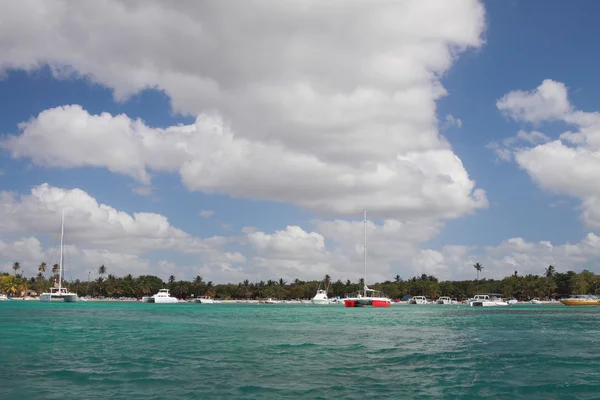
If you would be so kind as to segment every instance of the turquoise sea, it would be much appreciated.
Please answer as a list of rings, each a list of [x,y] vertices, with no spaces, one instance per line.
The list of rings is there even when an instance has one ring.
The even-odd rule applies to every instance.
[[[356,399],[374,398],[531,399],[600,398],[600,308],[577,308],[558,305],[526,305],[498,308],[472,308],[465,306],[394,306],[388,309],[350,308],[335,306],[225,304],[217,305],[181,304],[165,305],[130,303],[86,302],[71,304],[11,301],[0,303],[0,376],[2,399]]]

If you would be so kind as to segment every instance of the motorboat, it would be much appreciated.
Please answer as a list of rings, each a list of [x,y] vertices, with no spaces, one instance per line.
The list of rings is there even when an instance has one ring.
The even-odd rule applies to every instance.
[[[330,300],[329,300],[327,295],[327,291],[322,289],[318,289],[316,295],[312,298],[311,303],[314,305],[328,305],[330,304]]]
[[[178,303],[178,299],[169,295],[169,289],[159,289],[158,293],[152,296],[146,296],[142,297],[142,302],[145,303],[168,304],[174,303]]]
[[[261,302],[264,304],[277,304],[282,303],[278,300],[277,300],[270,298],[268,298]]]
[[[61,225],[60,247],[59,264],[58,278],[54,285],[49,292],[42,293],[39,297],[40,302],[50,302],[54,301],[71,302],[78,302],[78,296],[76,293],[70,292],[67,288],[62,286],[63,265],[64,229],[64,221],[65,213],[63,208],[62,214]]]
[[[505,306],[508,306],[508,302],[502,298],[492,294],[493,295],[475,295],[476,299],[474,301],[470,302],[470,306],[477,307]],[[483,296],[479,298],[476,297]]]
[[[529,301],[530,304],[541,304],[543,303],[539,300],[540,299],[536,297]]]
[[[561,303],[568,306],[587,306],[600,305],[600,298],[596,296],[590,295],[573,295],[568,298],[559,300]]]
[[[436,303],[439,304],[444,304],[449,305],[454,304],[458,304],[458,303],[457,299],[453,298],[451,298],[448,296],[442,296],[440,297],[439,297]]]
[[[409,300],[409,304],[418,304],[422,305],[425,304],[429,304],[425,296],[414,296]]]
[[[194,301],[194,303],[205,304],[213,304],[216,302],[209,296],[198,296]]]
[[[508,299],[507,302],[509,305],[513,305],[518,303],[518,300],[513,297],[512,297]]]
[[[471,305],[471,303],[475,302],[476,301],[486,301],[490,299],[490,296],[486,294],[478,294],[471,298],[466,301],[466,304]]]
[[[5,294],[0,294],[0,301],[7,301],[8,299],[7,295]]]

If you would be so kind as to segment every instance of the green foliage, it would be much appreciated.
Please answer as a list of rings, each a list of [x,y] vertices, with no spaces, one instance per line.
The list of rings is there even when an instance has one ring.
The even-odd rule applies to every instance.
[[[362,277],[358,282],[335,280],[327,274],[321,281],[304,281],[297,279],[287,281],[283,278],[252,283],[247,280],[236,284],[231,283],[214,285],[211,281],[205,282],[201,276],[196,276],[192,281],[176,280],[172,274],[166,283],[156,276],[146,275],[134,277],[130,274],[120,278],[109,273],[104,279],[107,269],[103,264],[98,270],[99,275],[96,280],[85,282],[78,281],[64,282],[65,286],[82,296],[107,297],[140,297],[156,293],[161,288],[168,287],[173,295],[180,298],[190,298],[206,295],[224,299],[247,298],[255,299],[269,297],[283,299],[309,299],[314,296],[318,287],[327,288],[329,296],[343,297],[347,294],[355,294],[364,288]],[[588,270],[577,273],[573,271],[558,272],[553,265],[541,270],[542,274],[521,276],[517,273],[508,276],[501,280],[487,279],[479,279],[459,281],[439,281],[435,276],[423,274],[405,280],[399,275],[394,276],[392,280],[369,285],[373,289],[382,291],[395,300],[406,296],[424,295],[430,298],[436,298],[443,295],[463,299],[471,298],[478,293],[501,293],[505,296],[525,300],[535,297],[544,298],[556,295],[599,293],[598,286],[600,276]],[[0,273],[0,292],[18,295],[29,288],[40,293],[48,291],[58,276],[54,275],[48,280],[44,275],[45,263],[41,263],[36,277],[32,277],[28,280],[20,275]],[[474,267],[479,274],[484,268],[478,262]],[[52,271],[56,275],[57,266],[53,266]]]

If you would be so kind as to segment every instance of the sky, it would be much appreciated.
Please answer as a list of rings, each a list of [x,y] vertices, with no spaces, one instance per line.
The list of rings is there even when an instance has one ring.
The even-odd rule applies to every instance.
[[[500,278],[512,274],[541,274],[550,263],[559,271],[588,269],[600,273],[600,114],[599,55],[594,50],[600,29],[595,20],[600,4],[589,0],[571,4],[556,0],[490,2],[473,0],[337,1],[162,2],[158,1],[39,1],[13,1],[0,16],[0,271],[8,272],[17,260],[26,276],[34,275],[40,262],[57,263],[61,214],[65,212],[65,276],[72,279],[94,277],[100,264],[116,276],[150,274],[187,280],[199,275],[216,283],[280,279],[319,280],[327,273],[334,279],[358,280],[363,274],[363,210],[367,210],[368,283],[431,273],[441,279],[474,279],[476,261],[484,266],[481,278]]]

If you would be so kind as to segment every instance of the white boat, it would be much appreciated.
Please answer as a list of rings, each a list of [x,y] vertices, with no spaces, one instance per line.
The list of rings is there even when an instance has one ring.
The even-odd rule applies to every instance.
[[[384,294],[383,292],[368,288],[367,283],[367,214],[364,210],[364,244],[363,248],[364,266],[364,276],[363,289],[356,295],[348,297],[344,299],[344,307],[361,307],[365,306],[380,307],[391,307],[391,299]]]
[[[327,295],[327,291],[322,289],[318,289],[316,295],[312,298],[311,303],[314,305],[328,305],[330,304],[330,300],[329,300]]]
[[[474,301],[470,302],[470,306],[478,307],[508,306],[508,302],[500,297],[493,295],[476,295]],[[480,299],[476,297],[481,296]]]
[[[542,302],[538,299],[540,298],[535,298],[529,301],[531,302],[528,303],[535,304],[542,304]]]
[[[61,222],[60,254],[59,263],[58,281],[56,282],[54,287],[50,288],[50,292],[43,293],[39,296],[39,300],[42,302],[63,301],[64,302],[77,302],[78,298],[77,294],[69,291],[64,287],[62,287],[63,254],[64,238],[64,217],[65,213],[63,208]]]
[[[509,298],[507,301],[507,302],[509,305],[513,305],[518,303],[518,300],[513,297],[514,298]]]
[[[270,298],[268,298],[263,301],[260,301],[264,304],[277,304],[281,303],[281,301]]]
[[[213,304],[216,302],[209,296],[200,296],[194,300],[194,303],[207,304]]]
[[[489,300],[489,295],[485,294],[478,294],[471,298],[469,299],[465,302],[469,305],[471,305],[472,302],[477,301],[485,301]]]
[[[425,304],[429,304],[425,296],[414,296],[409,300],[409,304],[418,304],[422,305]]]
[[[5,294],[0,294],[0,301],[7,301],[8,299],[7,295]]]
[[[169,289],[159,289],[158,293],[152,296],[146,296],[142,297],[142,302],[145,303],[168,304],[173,303],[178,303],[178,299],[169,295]]]
[[[444,304],[449,305],[454,304],[458,304],[458,303],[457,299],[453,298],[451,298],[448,296],[442,296],[440,297],[439,297],[436,303],[439,304]]]

